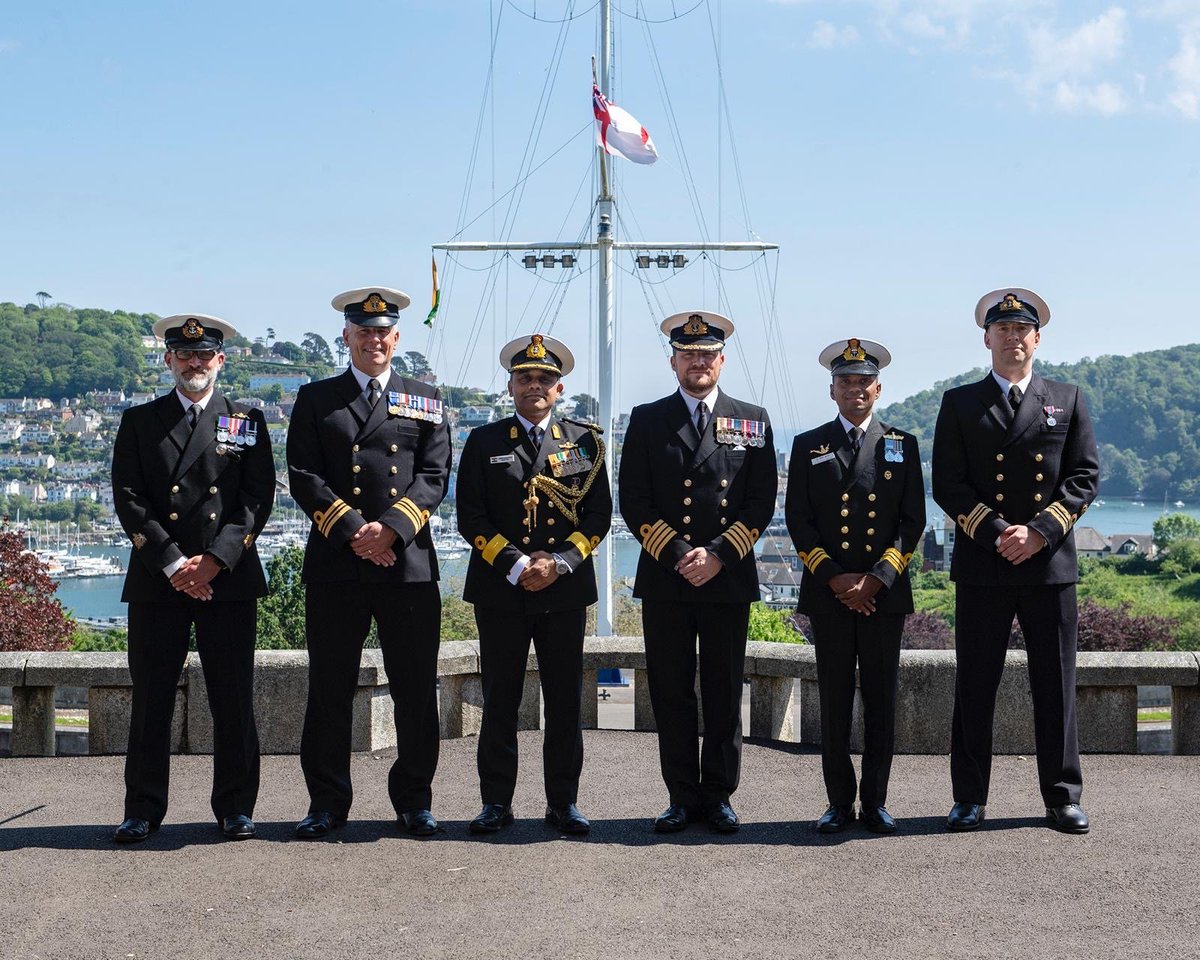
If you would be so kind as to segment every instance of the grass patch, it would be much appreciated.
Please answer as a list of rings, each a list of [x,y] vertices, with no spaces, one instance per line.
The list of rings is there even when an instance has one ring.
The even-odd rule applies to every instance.
[[[1166,722],[1171,720],[1171,709],[1162,707],[1138,708],[1138,723],[1155,722]]]

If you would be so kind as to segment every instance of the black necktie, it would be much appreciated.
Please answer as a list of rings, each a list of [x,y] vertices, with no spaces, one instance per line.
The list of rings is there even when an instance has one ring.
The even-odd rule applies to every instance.
[[[189,407],[187,414],[189,423],[189,431],[194,430],[196,424],[198,420],[200,409],[197,405],[194,404]]]
[[[848,434],[852,450],[855,454],[859,451],[863,434],[862,429],[856,426],[849,429]]]
[[[372,408],[376,405],[381,395],[381,388],[378,380],[371,378],[368,384],[368,394],[369,402]]]
[[[528,435],[534,449],[535,453],[540,451],[542,436],[542,431],[540,427],[535,425],[530,428]]]
[[[1010,388],[1008,396],[1009,401],[1015,413],[1021,402],[1023,394],[1019,386],[1013,384]]]
[[[702,440],[705,435],[709,421],[707,405],[702,401],[697,406],[695,424],[699,436]]]

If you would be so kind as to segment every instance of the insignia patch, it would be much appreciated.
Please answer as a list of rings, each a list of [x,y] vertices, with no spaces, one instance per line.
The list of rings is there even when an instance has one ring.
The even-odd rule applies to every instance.
[[[510,427],[509,438],[510,440],[514,440],[518,439],[518,431],[516,425]]]
[[[362,311],[365,313],[383,313],[387,311],[387,304],[378,293],[372,293],[362,305]]]
[[[829,452],[829,444],[822,444],[819,448],[815,449],[810,449],[809,453],[819,455],[823,455]]]
[[[998,307],[1001,312],[1010,312],[1019,311],[1024,308],[1024,304],[1013,294],[1009,293],[1004,298]]]
[[[186,340],[200,340],[204,335],[205,331],[201,324],[194,318],[188,318],[182,328],[182,334]]]
[[[865,360],[867,355],[865,349],[861,347],[860,339],[854,338],[850,338],[847,342],[847,347],[841,356],[848,361],[860,361]]]
[[[709,331],[708,325],[703,320],[702,315],[698,314],[691,314],[682,331],[685,335],[706,335]]]
[[[531,338],[531,343],[526,349],[525,354],[527,358],[540,360],[546,357],[546,349],[544,345],[542,335],[538,334],[534,334]]]

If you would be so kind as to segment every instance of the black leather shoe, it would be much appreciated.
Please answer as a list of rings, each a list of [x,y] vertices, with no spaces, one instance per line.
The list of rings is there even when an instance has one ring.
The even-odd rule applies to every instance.
[[[402,830],[410,835],[423,837],[435,834],[439,828],[438,822],[428,809],[418,809],[403,813],[398,816],[397,821]]]
[[[345,817],[338,816],[328,811],[317,811],[309,814],[297,825],[295,832],[296,837],[300,839],[319,839],[325,837],[332,831],[342,826],[345,822]]]
[[[223,818],[221,824],[222,833],[225,838],[233,840],[241,840],[253,838],[256,834],[255,824],[249,816],[241,814]]]
[[[1055,828],[1062,832],[1076,834],[1085,834],[1089,832],[1090,824],[1088,816],[1079,804],[1070,803],[1046,808],[1047,819],[1053,821]]]
[[[157,825],[141,818],[127,818],[115,831],[112,838],[115,843],[128,844],[144,841],[153,832],[157,829]]]
[[[964,832],[977,829],[982,823],[985,817],[986,805],[963,802],[956,802],[947,816],[946,826],[950,831],[959,832]]]
[[[511,806],[506,804],[484,803],[480,814],[470,822],[468,829],[471,834],[486,834],[498,832],[502,827],[512,824],[514,820]]]
[[[563,834],[580,835],[587,834],[590,829],[590,823],[573,802],[564,807],[546,806],[545,820]]]
[[[818,820],[815,827],[819,833],[828,834],[837,833],[843,831],[847,825],[853,822],[855,818],[853,806],[846,806],[830,805]]]
[[[659,833],[673,833],[683,831],[693,818],[689,813],[688,809],[681,805],[672,804],[654,819],[654,830]]]
[[[891,834],[896,832],[896,822],[883,805],[877,807],[862,807],[860,815],[860,819],[870,832],[882,834]]]
[[[715,804],[710,808],[707,819],[710,827],[713,831],[724,834],[736,833],[740,827],[740,821],[737,815],[727,801],[722,801]]]

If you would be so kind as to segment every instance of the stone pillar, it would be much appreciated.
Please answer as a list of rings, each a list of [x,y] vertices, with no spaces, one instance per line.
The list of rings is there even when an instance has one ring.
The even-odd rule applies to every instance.
[[[598,669],[583,669],[582,680],[581,724],[583,729],[598,729]]]
[[[539,675],[534,669],[526,672],[524,681],[522,697],[518,713],[518,730],[538,730],[541,725],[541,708]]]
[[[751,675],[751,711],[750,736],[787,741],[792,741],[794,679],[789,677],[767,677]]]
[[[1133,685],[1120,686],[1085,686],[1077,688],[1076,701],[1079,748],[1082,753],[1114,753],[1137,754],[1137,687]]]
[[[478,683],[479,675],[459,674],[439,677],[439,706],[440,738],[445,739],[456,739],[478,730],[464,730],[465,713],[464,706],[464,684],[473,677]]]
[[[819,688],[815,679],[811,680],[802,678],[799,682],[800,686],[800,704],[801,722],[800,743],[810,745],[818,745],[821,741],[820,706]]]
[[[51,686],[13,686],[13,722],[11,742],[11,753],[12,757],[51,756],[56,755],[54,696],[55,688]]]
[[[394,724],[393,705],[388,684],[371,686],[360,685],[355,692],[352,707],[351,750],[356,752],[380,750],[395,746],[398,740]]]
[[[1176,686],[1172,688],[1172,753],[1178,755],[1200,755],[1200,686]]]
[[[93,755],[121,755],[127,753],[130,719],[132,708],[132,688],[128,686],[114,687],[90,687],[88,693],[89,726],[88,731],[88,754]],[[177,690],[171,729],[171,751],[176,754],[182,750],[188,710],[187,693],[186,688],[180,686]]]
[[[634,669],[634,729],[640,731],[657,731],[657,726],[650,697],[648,674],[646,669]]]

